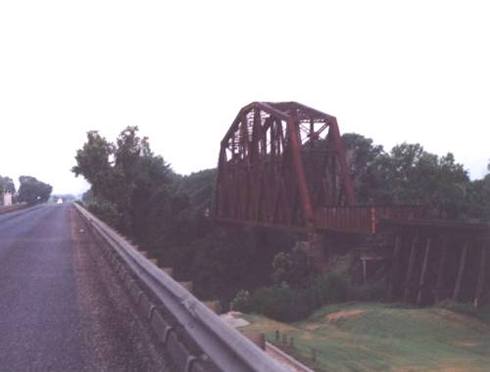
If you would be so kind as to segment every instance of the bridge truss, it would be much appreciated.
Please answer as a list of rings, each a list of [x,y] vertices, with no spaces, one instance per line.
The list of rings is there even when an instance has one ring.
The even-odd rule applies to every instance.
[[[312,231],[317,230],[333,230],[349,232],[374,232],[378,221],[385,217],[408,218],[421,213],[420,207],[387,207],[355,206],[355,197],[346,155],[336,118],[296,102],[271,103],[267,102],[254,102],[241,109],[221,142],[215,203],[215,215],[218,220],[223,221],[265,226],[284,227],[291,229]]]
[[[356,205],[346,153],[335,117],[294,102],[272,103],[254,102],[241,109],[221,143],[215,199],[215,216],[218,221],[269,227],[279,227],[308,233],[308,241],[304,248],[317,270],[324,271],[326,259],[317,233],[332,231],[353,234],[372,234],[382,232],[378,237],[393,237],[392,241],[363,256],[364,274],[367,274],[367,262],[378,262],[389,269],[387,292],[390,298],[421,304],[425,304],[446,299],[473,301],[476,307],[490,299],[490,291],[486,284],[490,262],[488,255],[490,229],[488,225],[430,220],[421,205],[393,206]],[[470,264],[479,270],[468,270]]]

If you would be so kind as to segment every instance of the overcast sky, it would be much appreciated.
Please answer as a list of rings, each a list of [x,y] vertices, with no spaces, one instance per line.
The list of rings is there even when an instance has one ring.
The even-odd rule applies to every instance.
[[[484,1],[296,1],[101,1],[0,1],[0,174],[12,177],[28,174],[50,183],[58,193],[79,193],[87,188],[87,184],[71,175],[75,152],[84,143],[86,131],[95,129],[111,140],[127,125],[138,125],[142,135],[149,136],[153,151],[164,156],[177,172],[186,173],[216,166],[220,140],[240,108],[252,101],[298,101],[337,117],[342,132],[357,132],[388,148],[405,141],[422,143],[427,150],[442,155],[451,150],[476,179],[484,176],[489,157],[490,87],[490,12]]]

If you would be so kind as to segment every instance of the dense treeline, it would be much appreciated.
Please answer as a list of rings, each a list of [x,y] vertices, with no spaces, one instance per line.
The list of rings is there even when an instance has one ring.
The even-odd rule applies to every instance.
[[[30,176],[20,176],[19,179],[20,184],[17,198],[18,202],[24,202],[28,204],[44,203],[48,201],[50,197],[52,190],[52,186],[48,184],[38,180],[34,177]]]
[[[29,204],[43,203],[49,200],[52,190],[52,186],[46,183],[42,182],[31,176],[19,176],[19,182],[20,186],[17,195],[16,192],[14,181],[9,177],[4,177],[0,176],[0,196],[4,193],[9,193],[13,194],[16,202],[23,202]]]
[[[122,131],[115,142],[110,142],[96,131],[88,132],[86,142],[76,155],[76,164],[73,168],[74,174],[84,176],[92,186],[83,198],[89,208],[160,259],[166,265],[174,267],[180,279],[193,280],[198,295],[204,298],[217,297],[228,301],[241,289],[252,289],[268,285],[304,289],[317,280],[311,280],[302,253],[293,248],[297,237],[286,233],[228,226],[224,228],[215,224],[211,219],[216,169],[205,170],[186,176],[177,175],[161,156],[152,153],[147,137],[139,137],[137,127],[129,127]],[[481,180],[471,181],[462,165],[457,163],[451,153],[441,157],[427,152],[420,145],[402,144],[387,152],[369,139],[357,134],[344,134],[346,145],[359,203],[423,203],[430,206],[434,216],[468,219],[490,220],[490,174]],[[263,291],[258,294],[267,297]]]
[[[490,220],[490,174],[481,180],[471,181],[467,172],[462,165],[456,162],[452,152],[440,157],[428,152],[419,144],[409,144],[405,143],[396,146],[389,152],[385,152],[382,146],[374,145],[371,140],[357,134],[344,134],[343,138],[348,151],[357,196],[360,203],[394,204],[407,203],[420,203],[428,206],[434,217],[449,218],[466,220],[471,219]]]
[[[290,247],[294,242],[291,236],[275,232],[217,226],[210,217],[216,172],[214,169],[200,171],[189,176],[181,176],[174,173],[162,157],[152,154],[147,138],[138,137],[137,127],[127,127],[113,144],[95,131],[87,133],[87,140],[76,156],[76,165],[72,171],[77,175],[83,175],[91,185],[90,191],[85,194],[84,201],[90,209],[154,255],[165,265],[172,266],[179,278],[193,280],[198,295],[204,298],[232,298],[239,288],[251,288],[270,283],[271,261],[277,253]]]

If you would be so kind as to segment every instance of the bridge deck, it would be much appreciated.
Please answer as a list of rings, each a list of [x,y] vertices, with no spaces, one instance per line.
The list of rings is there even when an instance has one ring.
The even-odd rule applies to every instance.
[[[314,226],[310,228],[304,225],[300,225],[292,221],[288,224],[279,224],[273,220],[268,221],[256,220],[245,220],[230,218],[215,218],[218,222],[242,225],[256,226],[268,228],[285,229],[292,231],[303,232],[307,232],[312,229],[318,232],[325,231],[333,231],[346,233],[363,234],[373,234],[377,232],[382,220],[405,221],[412,221],[421,219],[425,214],[425,208],[418,205],[405,205],[401,206],[364,206],[342,207],[325,207],[317,208],[315,212]]]

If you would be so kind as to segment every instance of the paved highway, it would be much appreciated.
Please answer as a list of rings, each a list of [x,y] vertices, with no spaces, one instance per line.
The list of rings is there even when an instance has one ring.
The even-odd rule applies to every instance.
[[[72,205],[43,205],[31,209],[0,215],[0,371],[148,371],[169,369],[153,345],[145,324],[139,321],[135,311],[123,289],[107,267],[90,235],[85,229]]]

